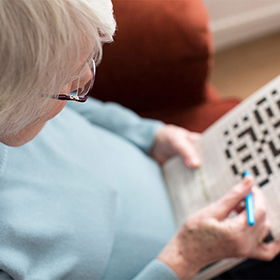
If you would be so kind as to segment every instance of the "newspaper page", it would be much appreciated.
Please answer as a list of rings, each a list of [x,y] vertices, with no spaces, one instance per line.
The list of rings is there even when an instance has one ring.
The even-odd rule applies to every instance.
[[[264,193],[267,203],[267,215],[272,224],[272,234],[275,239],[280,239],[280,75],[272,81],[249,97],[206,130],[197,144],[197,148],[202,160],[202,164],[200,168],[193,170],[186,168],[180,158],[171,158],[163,167],[163,172],[177,222],[179,227],[188,215],[195,212],[219,198],[228,192],[230,188],[241,181],[244,171],[248,170],[254,177],[255,183]]]

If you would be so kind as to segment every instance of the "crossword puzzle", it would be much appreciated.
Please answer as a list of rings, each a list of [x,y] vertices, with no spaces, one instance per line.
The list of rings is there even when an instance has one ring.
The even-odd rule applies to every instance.
[[[246,110],[246,113],[242,114],[224,129],[223,133],[224,145],[224,155],[234,176],[242,177],[245,170],[249,170],[254,177],[256,183],[259,187],[263,187],[268,184],[271,178],[276,172],[280,172],[280,93],[278,89],[274,89],[266,96],[261,98],[251,105],[250,110]]]

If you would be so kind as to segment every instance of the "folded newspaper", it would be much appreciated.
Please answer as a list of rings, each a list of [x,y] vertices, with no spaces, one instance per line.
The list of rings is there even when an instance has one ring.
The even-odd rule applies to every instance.
[[[254,177],[256,185],[263,191],[267,203],[267,214],[272,226],[271,232],[274,239],[280,239],[280,75],[269,83],[246,99],[211,126],[203,133],[201,139],[196,145],[202,160],[202,166],[195,170],[188,169],[183,163],[179,157],[171,158],[163,167],[163,172],[178,226],[179,227],[188,215],[195,212],[220,198],[230,190],[233,186],[241,181],[244,171],[248,170]],[[219,262],[203,270],[196,275],[194,279],[209,279],[238,264],[245,260],[240,258],[231,258]]]

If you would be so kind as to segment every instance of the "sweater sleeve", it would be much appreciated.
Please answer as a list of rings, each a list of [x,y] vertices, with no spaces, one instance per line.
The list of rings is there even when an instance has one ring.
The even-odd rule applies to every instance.
[[[67,107],[81,114],[93,124],[100,126],[120,136],[125,138],[137,146],[148,154],[153,144],[156,131],[164,124],[160,121],[144,118],[142,118],[132,111],[116,103],[110,102],[103,102],[93,98],[89,98],[86,103],[82,104],[75,104],[75,102],[68,102]]]
[[[173,271],[166,265],[160,261],[158,260],[154,260],[148,264],[139,274],[135,276],[132,280],[179,280]],[[0,270],[0,280],[12,280],[12,278],[6,273],[4,271]]]
[[[152,261],[138,274],[132,280],[179,280],[173,270],[159,260],[156,259]]]
[[[0,270],[0,280],[13,280],[7,273],[2,270]]]

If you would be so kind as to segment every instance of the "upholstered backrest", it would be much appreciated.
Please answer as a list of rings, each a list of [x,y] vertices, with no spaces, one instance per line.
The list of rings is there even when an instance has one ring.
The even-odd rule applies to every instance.
[[[197,104],[204,100],[206,92],[206,81],[211,61],[212,49],[211,37],[208,28],[208,17],[205,8],[200,0],[122,0],[115,0],[113,3],[118,29],[115,36],[115,42],[110,45],[105,45],[103,61],[97,69],[97,77],[91,95],[105,101],[115,101],[140,113],[169,108],[173,109],[184,108]]]

